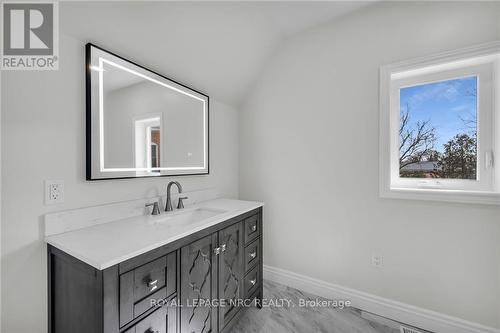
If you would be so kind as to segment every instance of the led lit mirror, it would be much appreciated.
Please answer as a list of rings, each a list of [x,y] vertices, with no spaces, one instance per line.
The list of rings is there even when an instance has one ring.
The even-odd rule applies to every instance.
[[[94,45],[86,44],[87,100],[87,180],[120,178],[204,174],[208,174],[208,117],[209,97]]]

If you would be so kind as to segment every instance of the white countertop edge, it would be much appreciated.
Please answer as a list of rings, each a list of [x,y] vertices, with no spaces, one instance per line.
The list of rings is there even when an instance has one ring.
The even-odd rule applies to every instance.
[[[46,237],[45,242],[87,264],[99,270],[103,270],[120,263],[163,246],[180,239],[207,228],[218,224],[253,210],[264,206],[264,202],[247,201],[245,202],[254,204],[243,209],[230,211],[219,216],[214,220],[204,224],[198,225],[188,232],[180,234],[160,242],[157,242],[148,246],[144,247],[139,250],[131,252],[103,263],[96,262],[75,252],[53,239],[53,236]],[[199,204],[202,205],[203,201]]]

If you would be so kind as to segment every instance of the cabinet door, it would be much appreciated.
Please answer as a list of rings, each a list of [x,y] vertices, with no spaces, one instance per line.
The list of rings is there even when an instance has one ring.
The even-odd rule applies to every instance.
[[[219,331],[221,331],[238,311],[240,309],[236,305],[237,300],[243,298],[243,254],[244,250],[243,243],[243,223],[238,223],[219,231],[218,239],[221,250],[219,257],[219,298],[225,301],[226,305],[219,308]]]
[[[181,332],[186,333],[200,333],[217,332],[217,308],[213,308],[205,304],[200,304],[200,301],[209,301],[217,298],[217,257],[214,253],[214,249],[217,241],[217,234],[214,234],[198,240],[186,246],[181,249],[181,292],[180,301],[182,306],[180,307],[181,315]]]

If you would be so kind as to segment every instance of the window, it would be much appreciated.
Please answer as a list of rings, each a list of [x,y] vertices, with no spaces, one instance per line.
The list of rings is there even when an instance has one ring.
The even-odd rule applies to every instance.
[[[380,111],[380,179],[381,195],[385,197],[487,203],[500,204],[499,185],[500,173],[494,168],[494,158],[500,145],[495,143],[495,138],[500,135],[500,115],[495,106],[495,95],[499,95],[499,85],[494,79],[500,72],[500,43],[494,43],[474,48],[383,67],[381,68]]]
[[[399,107],[400,119],[399,142],[399,176],[405,178],[433,178],[477,180],[477,76],[460,78],[399,88]]]

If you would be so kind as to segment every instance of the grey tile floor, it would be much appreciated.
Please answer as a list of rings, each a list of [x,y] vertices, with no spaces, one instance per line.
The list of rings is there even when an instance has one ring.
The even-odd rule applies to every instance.
[[[231,332],[232,333],[286,333],[290,332],[301,333],[314,333],[318,332],[325,333],[400,333],[399,324],[390,320],[371,314],[367,314],[355,308],[340,308],[298,307],[299,299],[308,299],[313,300],[317,297],[304,293],[298,290],[268,281],[264,281],[264,299],[290,299],[296,306],[253,308],[249,308],[242,316]]]

